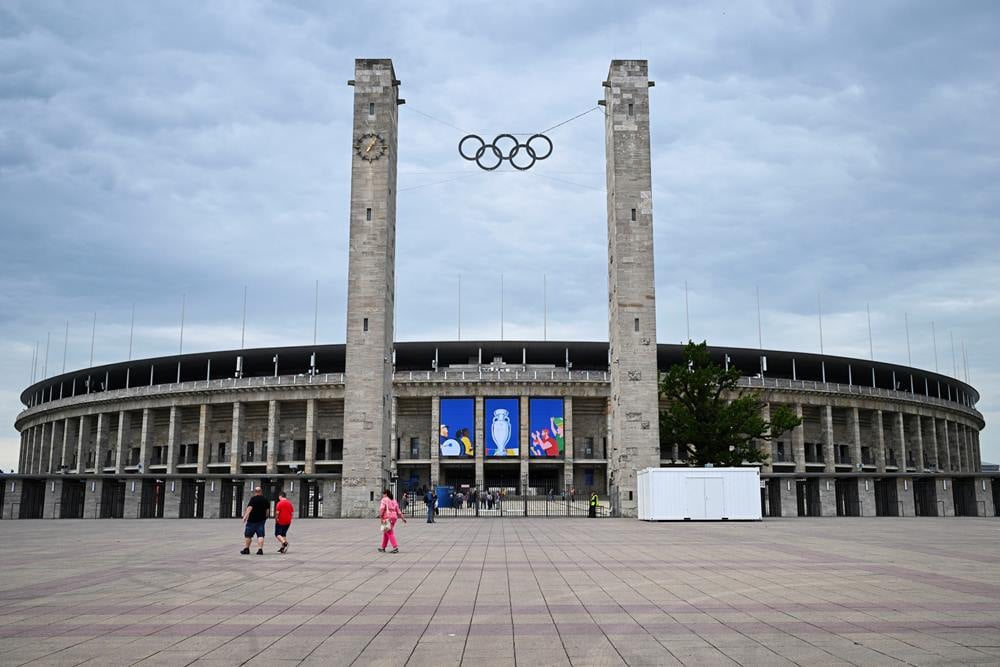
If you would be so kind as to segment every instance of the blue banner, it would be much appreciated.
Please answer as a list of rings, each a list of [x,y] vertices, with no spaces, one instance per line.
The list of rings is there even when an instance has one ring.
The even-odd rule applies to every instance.
[[[520,419],[518,398],[486,398],[484,404],[484,427],[485,453],[487,457],[519,457],[519,429]]]
[[[564,402],[562,398],[530,398],[529,403],[529,456],[536,457],[557,458],[563,456],[565,450],[564,427]]]
[[[469,398],[440,398],[439,443],[441,457],[455,457],[474,458],[475,452],[474,398]]]

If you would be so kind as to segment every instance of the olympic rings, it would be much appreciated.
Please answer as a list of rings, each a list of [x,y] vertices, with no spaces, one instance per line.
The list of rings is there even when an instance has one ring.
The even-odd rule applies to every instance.
[[[531,168],[536,161],[543,160],[549,157],[553,150],[553,145],[551,140],[543,134],[533,134],[525,143],[520,143],[514,135],[508,133],[504,133],[496,136],[489,145],[480,136],[473,134],[467,135],[460,140],[458,147],[461,157],[470,161],[475,161],[480,168],[487,171],[496,170],[506,159],[514,169],[523,171]],[[480,144],[473,153],[467,154],[463,147],[467,141],[474,141]],[[542,155],[538,152],[541,147],[536,148],[532,146],[532,142],[537,140],[547,142],[547,149]],[[514,160],[523,153],[528,158],[522,158],[520,163]]]

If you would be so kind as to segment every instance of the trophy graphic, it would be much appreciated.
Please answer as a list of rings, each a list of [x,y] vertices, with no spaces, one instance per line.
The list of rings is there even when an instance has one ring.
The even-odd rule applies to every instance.
[[[510,439],[511,433],[511,427],[508,410],[499,408],[494,410],[491,428],[491,432],[492,438],[496,447],[495,456],[507,456],[506,446]]]

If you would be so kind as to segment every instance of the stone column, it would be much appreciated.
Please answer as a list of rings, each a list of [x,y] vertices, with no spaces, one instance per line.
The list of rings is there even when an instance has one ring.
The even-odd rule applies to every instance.
[[[144,408],[142,411],[142,419],[140,431],[140,450],[139,461],[141,473],[146,474],[149,472],[149,467],[151,456],[150,437],[153,427],[153,414],[151,408]]]
[[[43,502],[43,511],[42,518],[49,519],[56,519],[60,518],[61,504],[62,486],[63,480],[54,478],[51,478],[45,482],[46,487]]]
[[[781,478],[776,480],[780,485],[780,498],[781,506],[780,517],[798,517],[797,492],[797,483],[795,479],[791,478]]]
[[[521,494],[526,496],[528,487],[529,475],[529,443],[530,437],[529,400],[529,396],[520,396],[520,408],[519,449],[521,488]]]
[[[3,499],[2,510],[0,510],[0,519],[18,519],[20,504],[21,487],[24,481],[22,480],[10,478],[0,481],[5,485]]]
[[[791,435],[792,449],[795,460],[795,468],[796,472],[805,472],[805,459],[804,436],[804,423],[802,423],[793,429]],[[803,418],[803,410],[802,405],[797,403],[795,406],[795,415],[801,419]]]
[[[758,444],[758,449],[765,456],[761,465],[761,473],[771,473],[773,469],[772,460],[772,441],[769,439],[762,439]],[[766,423],[770,423],[770,403],[763,403],[761,409],[761,417]],[[765,434],[770,436],[770,429]],[[675,453],[673,458],[676,460],[677,456]],[[677,448],[675,444],[674,448],[676,453]]]
[[[179,443],[181,435],[181,410],[178,406],[174,405],[170,407],[168,433],[166,471],[167,475],[176,473],[177,459],[179,452]]]
[[[179,518],[179,511],[181,494],[182,480],[178,479],[165,480],[164,489],[164,505],[163,518]]]
[[[573,422],[573,396],[566,396],[564,399],[564,439],[565,443],[564,470],[564,493],[568,493],[570,489],[574,487],[574,467],[575,451],[572,426]]]
[[[954,422],[947,422],[949,431],[949,444],[950,442],[953,458],[953,462],[957,471],[965,471],[964,457],[962,452],[961,441],[959,435],[959,431],[958,424]]]
[[[474,464],[475,484],[478,489],[485,490],[484,460],[485,439],[484,426],[484,397],[475,395],[474,404]]]
[[[59,469],[69,471],[69,460],[71,449],[76,441],[76,434],[75,429],[78,422],[70,418],[63,419],[62,434],[62,439],[60,456]]]
[[[909,430],[908,448],[914,452],[914,459],[915,467],[918,473],[922,473],[926,469],[926,464],[923,446],[921,415],[915,415],[910,419],[911,427]]]
[[[980,512],[980,516],[988,517],[992,517],[996,516],[996,507],[994,501],[992,490],[992,478],[974,478],[976,502]]]
[[[886,451],[884,437],[883,418],[883,414],[882,410],[874,410],[872,416],[872,424],[873,438],[875,445],[875,451],[874,455],[878,473],[884,473],[886,469]]]
[[[907,468],[907,454],[903,414],[895,411],[892,426],[893,444],[897,457],[897,467],[899,472],[905,472]]]
[[[946,419],[932,418],[934,421],[934,428],[936,436],[936,441],[939,465],[939,468],[944,471],[951,471],[951,461],[949,436]]]
[[[874,491],[874,480],[867,478],[857,478],[860,510],[860,515],[864,517],[875,517],[877,514]]]
[[[25,471],[26,455],[28,443],[28,430],[26,429],[20,432],[20,447],[17,468],[18,473],[24,473]]]
[[[316,417],[317,403],[316,399],[306,399],[305,444],[305,459],[304,468],[305,474],[314,474],[316,465]],[[394,414],[396,406],[394,397]]]
[[[608,281],[611,419],[609,464],[613,477],[609,492],[615,514],[634,518],[637,514],[637,470],[659,466],[659,406],[655,296],[650,138],[650,120],[648,66],[646,60],[612,60],[604,87],[608,244]]]
[[[23,472],[26,474],[31,474],[32,470],[32,461],[35,436],[35,427],[30,427],[26,429],[27,435],[28,433],[25,454],[23,461]]]
[[[244,438],[245,426],[245,405],[239,401],[234,401],[232,411],[232,429],[230,455],[230,470],[231,474],[239,474],[241,470],[240,461]]]
[[[948,477],[939,477],[935,479],[936,491],[936,496],[938,503],[938,516],[951,517],[955,517],[955,512],[952,485],[952,479]]]
[[[280,445],[280,403],[276,400],[269,400],[268,425],[267,474],[275,474],[277,471],[278,449]],[[348,443],[345,436],[345,458]],[[350,446],[355,446],[358,444],[351,442]]]
[[[197,466],[196,470],[198,474],[205,474],[207,470],[207,464],[210,453],[211,444],[210,439],[211,435],[210,430],[212,412],[210,404],[204,403],[199,406],[198,448],[197,457]]]
[[[61,455],[61,448],[63,437],[62,431],[63,427],[62,421],[54,421],[50,423],[50,438],[48,459],[46,463],[46,471],[50,474],[54,472],[59,464],[59,459]]]
[[[905,478],[897,478],[897,498],[899,505],[900,516],[907,517],[911,517],[916,516],[915,509],[915,499],[912,479],[903,477]]]
[[[819,480],[819,493],[820,515],[824,517],[837,516],[836,487],[834,478],[824,478]]]
[[[126,481],[124,500],[123,518],[130,519],[135,519],[139,518],[140,512],[142,484],[141,480],[133,478]],[[140,462],[142,462],[141,453],[140,454]],[[142,471],[145,472],[145,464]]]
[[[982,459],[981,452],[980,433],[978,429],[974,432],[974,439],[976,455],[975,457],[976,465],[976,472],[982,472]]]
[[[847,412],[847,432],[851,439],[851,461],[854,465],[854,470],[860,470],[857,464],[861,463],[861,419],[857,408],[850,408]]]
[[[221,482],[215,479],[205,480],[203,491],[204,495],[203,506],[203,518],[208,519],[218,519],[220,515],[221,503]]]
[[[35,474],[40,474],[44,472],[42,462],[45,457],[47,423],[43,423],[36,427],[37,431],[35,454],[33,461],[33,467],[32,472]]]
[[[115,449],[114,460],[115,472],[119,474],[124,472],[126,453],[129,447],[129,435],[131,428],[131,413],[128,411],[119,411],[118,422],[117,440]]]
[[[341,486],[336,479],[324,479],[321,484],[323,497],[322,512],[322,518],[341,518]],[[413,501],[421,503],[418,507],[422,506],[422,499],[416,497]]]
[[[97,414],[97,425],[94,448],[94,472],[100,474],[103,470],[104,466],[103,455],[108,446],[107,443],[109,427],[109,421],[110,415],[102,412]]]
[[[85,469],[85,450],[84,452],[85,439],[89,430],[89,417],[83,414],[79,419],[77,446],[77,463],[76,470],[77,474],[82,474]]]
[[[940,469],[938,458],[937,441],[937,436],[933,417],[919,417],[921,434],[926,444],[924,449],[925,467],[932,469]],[[928,422],[925,420],[929,420],[929,428],[927,428]]]
[[[100,518],[100,511],[102,502],[103,486],[102,480],[94,478],[85,479],[84,508],[83,518],[95,519]]]
[[[834,436],[832,406],[828,405],[820,407],[821,428],[824,463],[824,471],[830,473],[836,472],[835,463]],[[834,500],[834,508],[836,504]]]
[[[432,488],[438,486],[441,480],[440,469],[440,396],[432,396],[431,415],[430,453],[431,463],[430,484]]]

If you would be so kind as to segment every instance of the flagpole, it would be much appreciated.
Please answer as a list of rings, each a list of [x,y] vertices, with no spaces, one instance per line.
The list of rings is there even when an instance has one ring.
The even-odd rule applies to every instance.
[[[62,373],[65,373],[67,356],[68,344],[69,322],[67,319],[64,338],[64,351],[62,369]]]

